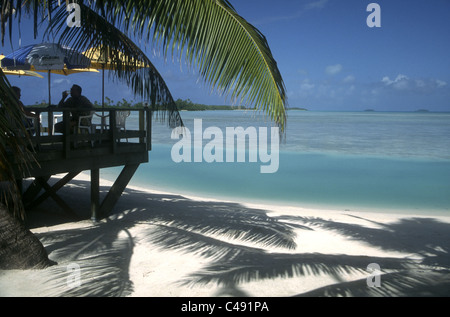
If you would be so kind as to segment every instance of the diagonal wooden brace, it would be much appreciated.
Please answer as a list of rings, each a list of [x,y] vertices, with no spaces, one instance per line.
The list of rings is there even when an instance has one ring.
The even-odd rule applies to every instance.
[[[99,216],[102,218],[107,217],[122,194],[124,190],[133,176],[140,164],[129,164],[125,165],[120,174],[106,196],[101,205],[99,211]]]
[[[70,172],[51,187],[47,182],[49,178],[47,177],[40,177],[36,178],[33,186],[37,185],[45,190],[45,192],[30,204],[27,208],[32,208],[37,206],[50,197],[62,208],[72,216],[77,219],[80,217],[73,211],[71,207],[66,204],[63,199],[62,199],[55,193],[60,189],[80,173],[81,172]],[[34,192],[38,189],[33,189]]]

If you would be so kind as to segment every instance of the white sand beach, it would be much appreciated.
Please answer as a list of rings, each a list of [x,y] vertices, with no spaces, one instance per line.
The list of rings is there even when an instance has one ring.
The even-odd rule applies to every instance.
[[[0,271],[0,296],[118,296],[151,297],[214,297],[218,296],[259,297],[314,296],[450,296],[450,217],[440,216],[375,213],[357,211],[321,210],[239,203],[185,196],[133,187],[128,187],[118,202],[111,216],[95,224],[88,220],[75,222],[68,220],[52,200],[48,200],[29,214],[28,224],[45,246],[51,260],[58,263],[44,270]],[[90,202],[89,175],[81,174],[60,191],[59,195],[76,210],[89,214]],[[111,185],[109,181],[101,180],[101,193],[103,197]],[[373,263],[379,264],[380,272],[367,269]]]

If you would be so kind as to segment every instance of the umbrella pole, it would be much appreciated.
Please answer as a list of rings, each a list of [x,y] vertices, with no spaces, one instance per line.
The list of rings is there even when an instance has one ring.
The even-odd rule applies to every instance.
[[[48,114],[48,134],[50,137],[53,133],[53,111],[49,110]],[[49,109],[50,109],[51,109],[51,88],[50,90],[51,84],[51,70],[48,70],[48,86],[49,104]]]
[[[104,80],[105,64],[102,64],[102,114],[101,133],[103,133],[103,130],[106,123],[105,124],[104,111]]]
[[[104,75],[105,67],[103,63],[102,68],[102,115],[104,115],[103,111],[104,105]]]
[[[51,77],[50,79],[51,73],[50,69],[49,71],[48,69],[48,86],[49,106],[51,106],[51,91],[50,87],[51,83]]]

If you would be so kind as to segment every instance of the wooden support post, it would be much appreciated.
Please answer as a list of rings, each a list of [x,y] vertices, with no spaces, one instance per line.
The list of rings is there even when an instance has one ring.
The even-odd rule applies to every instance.
[[[54,133],[53,128],[53,124],[54,116],[53,111],[49,110],[48,115],[48,132],[48,136],[52,136]],[[49,109],[51,109],[50,106]]]
[[[145,112],[144,110],[140,110],[139,113],[139,131],[145,131]],[[145,141],[144,137],[140,137],[139,139],[139,143],[144,143]]]
[[[110,129],[112,136],[112,152],[114,155],[117,151],[117,137],[116,118],[116,112],[115,110],[111,110],[110,113]]]
[[[64,144],[65,157],[69,159],[71,155],[70,151],[71,147],[70,137],[71,133],[70,128],[70,112],[68,111],[64,111],[63,114],[63,124]]]
[[[49,89],[48,92],[49,96],[48,101],[48,108],[50,109],[48,115],[48,135],[51,136],[53,135],[53,112],[51,111],[52,107],[51,100],[51,89],[50,91],[51,83],[51,70],[48,70],[48,85]]]
[[[147,143],[147,150],[150,151],[151,151],[152,147],[151,138],[152,140],[152,113],[151,111],[147,109],[146,113],[147,125],[147,135],[146,139]]]
[[[91,220],[95,222],[98,220],[97,217],[99,210],[99,202],[100,198],[99,196],[100,188],[99,184],[100,174],[99,169],[92,169],[91,172]]]
[[[107,217],[122,194],[124,190],[133,176],[140,164],[128,164],[130,165],[125,165],[122,171],[118,177],[100,206],[100,217],[102,218]]]

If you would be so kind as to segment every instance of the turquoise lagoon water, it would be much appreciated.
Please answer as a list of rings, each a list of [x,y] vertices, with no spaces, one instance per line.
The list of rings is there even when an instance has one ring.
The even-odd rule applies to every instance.
[[[170,139],[171,131],[165,124],[153,123],[153,143],[149,164],[142,164],[132,180],[133,185],[182,194],[193,194],[204,197],[253,202],[344,210],[393,210],[410,213],[436,213],[450,215],[450,113],[389,113],[367,112],[315,112],[289,111],[286,135],[280,144],[279,170],[272,174],[260,174],[260,165],[267,165],[261,162],[251,163],[247,159],[245,163],[174,163],[171,157],[172,146],[179,141]],[[270,127],[262,115],[244,111],[206,111],[202,112],[182,112],[182,117],[188,129],[193,133],[194,119],[202,119],[203,130],[209,127],[218,127],[226,134],[226,127]],[[102,177],[112,179],[118,174],[118,169],[102,170]],[[132,117],[127,123],[130,127],[137,124],[137,118]],[[210,142],[204,139],[203,146]]]

